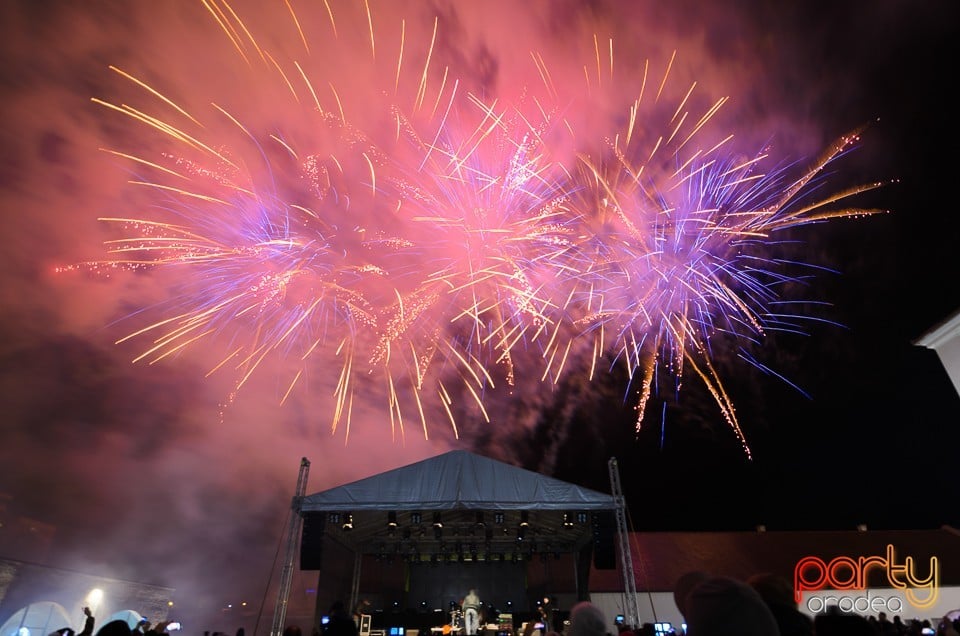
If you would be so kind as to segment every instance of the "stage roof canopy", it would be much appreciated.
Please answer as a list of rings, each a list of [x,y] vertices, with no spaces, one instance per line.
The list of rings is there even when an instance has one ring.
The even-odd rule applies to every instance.
[[[616,506],[612,495],[588,489],[462,450],[454,450],[438,456],[304,497],[300,509],[305,519],[321,520],[326,533],[354,550],[365,554],[418,552],[424,554],[448,552],[460,554],[514,553],[519,549],[528,552],[570,552],[581,549],[599,530],[608,535]]]

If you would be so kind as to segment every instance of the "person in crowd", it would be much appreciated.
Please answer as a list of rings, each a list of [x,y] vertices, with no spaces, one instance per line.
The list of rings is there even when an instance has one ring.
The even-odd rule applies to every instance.
[[[477,589],[471,588],[463,599],[462,606],[464,614],[465,630],[466,636],[476,636],[479,628],[479,614],[481,602]]]
[[[799,610],[793,591],[792,583],[784,577],[773,573],[759,573],[747,578],[747,584],[755,589],[770,609],[777,622],[781,636],[813,636],[813,622],[811,618]]]
[[[96,636],[133,636],[134,632],[130,627],[126,620],[120,619],[114,619],[105,624],[96,631]]]
[[[877,632],[867,618],[857,614],[841,612],[834,607],[825,612],[817,614],[814,620],[814,633],[818,636],[876,636]]]
[[[84,621],[84,625],[81,631],[76,636],[92,636],[95,623],[95,619],[91,610],[89,607],[85,606],[82,611],[85,617]]]
[[[896,633],[900,636],[905,635],[909,627],[902,621],[902,617],[898,614],[893,616],[892,622],[896,629]]]
[[[876,620],[877,622],[874,628],[880,636],[898,636],[899,633],[896,627],[890,620],[885,612],[882,611],[877,614]]]
[[[936,632],[937,636],[960,636],[960,633],[949,616],[944,616],[939,623]]]
[[[922,627],[920,621],[913,619],[904,624],[905,629],[903,633],[904,636],[923,636]]]
[[[772,612],[756,590],[746,583],[730,577],[720,576],[711,576],[696,584],[683,599],[688,636],[780,636],[779,628]]]
[[[48,636],[92,636],[95,620],[89,607],[84,607],[83,612],[85,617],[84,622],[84,627],[80,633],[75,632],[75,630],[70,627],[63,627],[53,632]]]
[[[673,593],[674,601],[682,616],[686,616],[685,600],[690,591],[698,584],[709,578],[709,574],[701,570],[692,570],[682,575],[677,581],[674,586]]]
[[[569,617],[570,624],[565,636],[606,636],[607,632],[607,626],[603,614],[598,607],[587,601],[583,601],[578,603],[571,609]]]

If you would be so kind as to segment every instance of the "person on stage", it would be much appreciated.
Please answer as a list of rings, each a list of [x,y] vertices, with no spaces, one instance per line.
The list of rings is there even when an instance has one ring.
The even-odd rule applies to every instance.
[[[552,624],[551,616],[552,608],[549,597],[545,596],[541,602],[537,604],[538,613],[540,621],[543,625],[541,632],[541,634],[547,634],[547,632],[552,631],[551,623]]]
[[[364,598],[360,600],[353,612],[353,619],[358,629],[360,628],[363,615],[370,614],[371,610],[370,609],[372,605],[370,601]]]
[[[476,589],[470,589],[463,600],[462,607],[464,612],[465,626],[465,632],[466,636],[477,636],[479,625],[479,611],[481,602]]]

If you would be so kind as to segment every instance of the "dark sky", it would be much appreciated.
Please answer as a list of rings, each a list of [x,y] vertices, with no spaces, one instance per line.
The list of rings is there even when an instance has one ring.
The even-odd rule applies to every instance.
[[[911,342],[960,307],[957,256],[960,228],[953,205],[957,140],[951,84],[957,55],[956,2],[634,2],[607,0],[469,3],[371,1],[378,48],[370,64],[370,37],[361,2],[331,2],[338,19],[335,45],[326,14],[294,2],[311,53],[306,54],[283,1],[235,3],[261,44],[296,83],[296,59],[329,106],[333,88],[356,121],[374,121],[381,101],[371,97],[371,78],[394,77],[401,17],[410,46],[399,86],[417,86],[416,64],[439,17],[433,70],[445,63],[467,91],[508,102],[542,81],[531,52],[540,53],[578,139],[601,139],[616,132],[640,86],[645,60],[658,80],[672,52],[678,53],[669,81],[681,93],[695,80],[698,99],[731,98],[707,126],[720,136],[729,130],[744,153],[769,143],[770,156],[784,161],[813,159],[836,138],[866,123],[860,145],[830,166],[823,187],[890,182],[856,199],[857,206],[890,210],[887,214],[807,225],[790,230],[782,254],[820,268],[784,290],[808,300],[803,333],[770,333],[746,347],[756,359],[798,387],[759,371],[718,342],[713,358],[751,450],[749,460],[696,375],[685,374],[680,392],[649,403],[640,433],[635,435],[634,388],[620,366],[590,382],[574,372],[554,385],[524,379],[515,391],[490,391],[490,422],[459,402],[457,438],[440,410],[431,411],[427,440],[415,415],[400,429],[382,400],[382,385],[360,385],[350,424],[331,430],[332,394],[339,367],[315,365],[303,390],[281,405],[289,376],[287,361],[268,361],[238,393],[231,372],[207,373],[227,353],[227,340],[196,346],[152,364],[130,362],[149,346],[149,339],[118,343],[154,304],[176,295],[177,278],[154,273],[57,271],[57,267],[106,259],[105,242],[118,234],[98,217],[147,217],[167,202],[164,193],[127,183],[136,162],[100,151],[104,148],[160,163],[185,144],[90,98],[141,107],[192,132],[219,151],[249,145],[246,133],[210,105],[215,102],[259,138],[281,129],[294,146],[312,122],[241,35],[235,48],[200,2],[22,2],[1,5],[0,193],[4,246],[0,253],[0,398],[4,438],[0,453],[0,492],[10,496],[9,511],[57,525],[56,563],[169,584],[221,600],[259,591],[274,554],[302,455],[312,460],[308,491],[322,490],[455,448],[465,448],[590,487],[609,491],[607,460],[616,456],[636,529],[834,528],[959,526],[956,449],[960,438],[960,400],[935,353]],[[586,92],[583,77],[594,72],[594,35],[614,41],[616,80]],[[197,117],[202,128],[110,69],[111,64],[141,79]],[[273,165],[279,187],[291,187],[280,157]],[[235,590],[209,584],[209,574],[240,582]],[[175,165],[196,177],[210,165]],[[238,319],[234,338],[250,336]]]

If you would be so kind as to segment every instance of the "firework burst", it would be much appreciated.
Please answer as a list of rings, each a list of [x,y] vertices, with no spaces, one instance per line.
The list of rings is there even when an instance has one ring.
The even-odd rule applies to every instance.
[[[457,414],[468,402],[483,421],[491,422],[484,392],[501,382],[512,388],[520,374],[554,382],[571,369],[587,368],[591,380],[609,360],[624,363],[635,386],[638,429],[648,402],[662,383],[675,393],[690,372],[702,381],[749,455],[737,416],[713,361],[730,342],[759,341],[771,330],[800,330],[802,317],[781,312],[783,288],[796,276],[769,252],[782,229],[878,212],[843,205],[847,199],[879,183],[821,196],[825,169],[855,143],[858,132],[842,138],[810,166],[781,165],[765,173],[766,151],[747,155],[734,150],[733,135],[716,135],[710,125],[727,98],[703,103],[693,87],[676,95],[667,90],[671,64],[654,83],[646,66],[634,100],[623,108],[622,124],[599,143],[577,130],[592,105],[560,94],[542,57],[532,54],[541,85],[510,98],[467,90],[435,50],[439,21],[415,36],[405,21],[382,26],[367,3],[350,5],[343,22],[326,2],[322,35],[312,39],[289,3],[283,3],[293,35],[272,52],[226,1],[205,0],[202,5],[225,36],[256,90],[290,102],[281,121],[271,126],[245,123],[243,104],[215,104],[204,119],[131,74],[113,69],[149,99],[153,108],[94,101],[142,124],[176,147],[156,158],[111,150],[136,168],[133,184],[149,191],[155,203],[150,215],[103,219],[123,232],[108,242],[111,258],[88,266],[170,270],[176,281],[158,319],[148,321],[120,340],[149,340],[137,360],[156,362],[206,342],[223,352],[211,370],[232,369],[239,389],[268,358],[279,358],[290,370],[281,402],[315,369],[327,374],[336,361],[332,429],[349,420],[354,399],[372,385],[356,381],[369,376],[380,381],[394,436],[403,435],[406,413],[414,412],[426,437],[436,408],[457,432]],[[614,84],[612,41],[606,58],[595,39],[596,73],[586,70],[585,95],[594,97]],[[344,27],[367,33],[362,51],[339,40]],[[363,77],[349,82],[335,60],[348,58]],[[572,163],[562,153],[572,146],[579,154]],[[584,366],[568,363],[579,355],[590,361]]]
[[[587,233],[580,250],[582,280],[576,298],[581,311],[576,320],[579,335],[591,338],[594,361],[608,355],[625,363],[629,376],[637,381],[637,430],[656,385],[665,384],[667,393],[679,391],[682,378],[690,371],[703,382],[749,456],[750,452],[731,401],[713,364],[719,336],[727,343],[760,341],[770,330],[802,330],[803,317],[775,310],[787,303],[780,292],[797,277],[789,272],[802,264],[784,262],[771,256],[771,247],[779,241],[777,233],[793,227],[834,219],[861,217],[882,211],[842,205],[849,198],[882,184],[872,183],[818,197],[826,167],[856,144],[860,130],[842,137],[810,166],[782,165],[764,173],[765,151],[747,157],[731,151],[732,135],[702,145],[699,134],[727,100],[719,99],[699,114],[690,108],[693,85],[675,105],[663,104],[669,64],[661,82],[649,92],[645,81],[629,111],[626,128],[611,135],[602,151],[581,155],[581,172],[585,185],[579,203]],[[657,371],[664,371],[672,381],[658,382]]]
[[[403,120],[402,136],[412,157],[399,163],[397,174],[389,181],[397,196],[400,215],[414,239],[394,258],[406,264],[389,268],[396,276],[398,301],[389,309],[389,317],[376,357],[386,363],[387,351],[401,352],[418,391],[423,385],[424,376],[436,356],[465,383],[486,421],[481,395],[484,388],[495,385],[495,368],[510,387],[515,383],[514,350],[523,350],[549,340],[555,320],[557,282],[569,276],[565,256],[572,243],[567,184],[544,150],[542,136],[550,121],[533,125],[515,109],[499,111],[472,96],[468,97],[480,120],[467,126],[446,123],[432,141],[425,141],[409,121]],[[448,405],[449,397],[441,382],[438,391],[441,401]],[[461,138],[455,131],[472,131]]]

